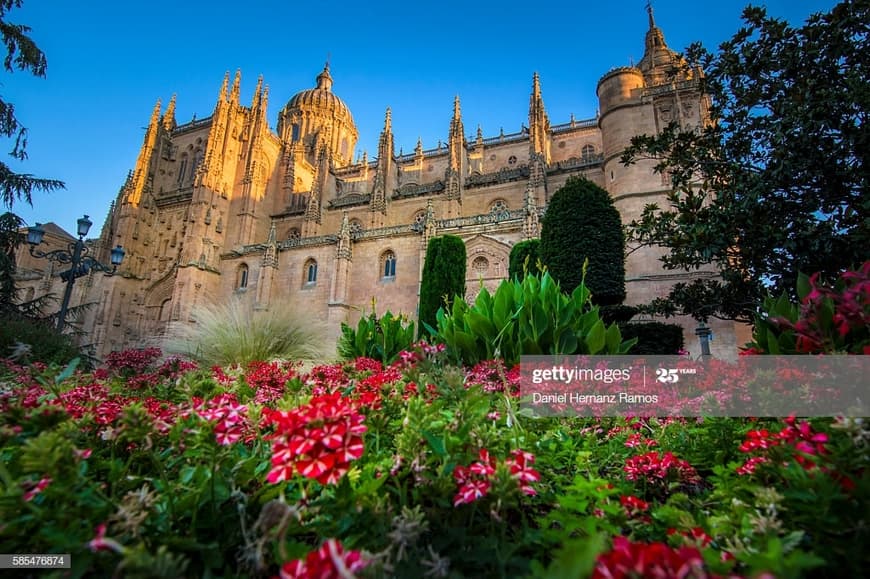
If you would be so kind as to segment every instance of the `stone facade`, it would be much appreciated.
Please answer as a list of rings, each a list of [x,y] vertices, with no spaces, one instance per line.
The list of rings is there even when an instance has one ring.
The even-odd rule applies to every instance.
[[[163,336],[176,323],[189,323],[196,305],[246,298],[265,309],[290,301],[327,320],[335,337],[342,321],[354,321],[375,297],[379,313],[389,310],[415,316],[426,244],[432,236],[449,233],[462,237],[467,244],[468,298],[472,298],[482,285],[493,290],[507,274],[509,253],[513,243],[538,236],[550,196],[571,176],[582,175],[608,190],[626,223],[639,216],[645,204],[659,201],[669,185],[646,161],[625,168],[618,159],[634,134],[652,134],[673,120],[695,127],[706,118],[706,98],[699,92],[699,72],[673,76],[678,56],[668,49],[650,11],[644,58],[634,67],[617,68],[604,75],[597,85],[600,113],[594,118],[550,124],[537,73],[533,77],[527,125],[521,133],[466,137],[459,98],[455,100],[446,145],[398,156],[394,147],[390,112],[387,108],[375,159],[351,160],[358,134],[350,109],[332,90],[333,79],[328,64],[316,78],[316,86],[294,95],[279,112],[276,135],[267,123],[268,88],[259,80],[250,106],[239,103],[241,74],[224,77],[212,116],[179,126],[174,120],[175,97],[164,111],[159,102],[153,110],[137,162],[118,195],[93,250],[107,264],[109,248],[122,244],[127,253],[118,276],[94,274],[79,286],[72,303],[96,302],[83,323],[101,354]],[[628,303],[641,303],[664,294],[671,284],[688,276],[662,270],[655,250],[633,251],[626,260]],[[714,354],[734,353],[738,338],[732,325],[715,325]],[[697,341],[689,330],[686,342],[696,354]],[[692,320],[682,320],[687,330],[695,329]]]

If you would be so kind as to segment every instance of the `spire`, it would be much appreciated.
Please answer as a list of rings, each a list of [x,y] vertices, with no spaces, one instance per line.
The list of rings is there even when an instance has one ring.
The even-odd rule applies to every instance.
[[[174,93],[170,100],[166,111],[163,116],[162,125],[166,131],[171,131],[176,127],[175,116],[176,100],[176,96]]]
[[[393,187],[393,173],[394,169],[393,160],[394,143],[391,127],[391,110],[388,106],[385,113],[385,124],[379,140],[377,163],[369,209],[373,212],[373,220],[372,227],[384,226],[382,216],[386,214],[387,196]],[[374,215],[374,213],[379,213],[381,217]]]
[[[530,140],[529,144],[531,156],[543,155],[545,162],[549,162],[549,137],[550,125],[543,101],[539,75],[536,71],[533,76],[533,82],[532,91],[530,95],[529,114],[529,132]]]
[[[127,202],[134,206],[138,206],[149,177],[149,167],[158,132],[158,125],[161,107],[161,101],[158,99],[152,112],[150,120],[139,155],[137,159],[136,167],[133,173],[133,179],[127,194]]]
[[[251,107],[252,109],[256,108],[259,103],[262,93],[263,77],[261,73],[258,78],[257,84],[255,89]]]
[[[418,140],[416,145],[415,148],[415,155],[420,156],[422,156],[423,152],[422,138],[418,136]]]
[[[230,95],[230,100],[235,103],[238,103],[239,99],[240,87],[241,74],[241,70],[237,69],[233,83],[232,88]]]
[[[483,137],[482,128],[480,124],[479,123],[477,127],[476,140],[476,144],[478,145],[482,145],[483,143]]]
[[[316,78],[316,88],[327,91],[331,91],[333,80],[330,73],[329,66],[329,61],[327,60],[325,64],[324,68],[320,74]]]
[[[230,72],[226,71],[221,87],[219,94],[218,101],[229,99],[229,80]]]
[[[680,60],[678,55],[667,46],[662,30],[656,25],[651,4],[648,0],[646,8],[648,15],[649,28],[645,37],[645,48],[643,57],[636,65],[642,71],[648,85],[655,86],[673,80],[674,69]]]
[[[385,113],[385,121],[383,133],[391,133],[391,108],[387,106]]]
[[[161,101],[162,100],[158,99],[152,112],[151,118],[150,118],[148,130],[150,131],[152,128],[156,128],[160,115],[161,105]]]
[[[457,94],[454,99],[453,116],[450,123],[450,128],[448,140],[448,152],[449,168],[460,172],[462,165],[462,156],[465,146],[465,137],[463,125],[461,117],[460,100]]]

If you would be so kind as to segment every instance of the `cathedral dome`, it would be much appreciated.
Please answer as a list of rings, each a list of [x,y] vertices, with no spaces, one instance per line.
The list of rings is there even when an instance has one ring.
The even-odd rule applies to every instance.
[[[279,114],[278,131],[282,138],[289,143],[302,142],[313,159],[317,154],[315,149],[319,146],[327,146],[336,166],[344,166],[350,163],[352,153],[358,138],[358,132],[349,108],[332,90],[333,80],[327,63],[316,79],[316,88],[303,90],[292,97]]]
[[[300,91],[289,100],[284,109],[284,113],[290,113],[297,110],[307,112],[313,112],[329,115],[353,124],[353,119],[350,111],[345,102],[332,92],[333,81],[327,64],[322,71],[316,78],[316,87]]]

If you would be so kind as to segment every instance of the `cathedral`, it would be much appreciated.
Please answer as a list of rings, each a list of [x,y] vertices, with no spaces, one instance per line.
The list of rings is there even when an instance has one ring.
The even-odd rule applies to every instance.
[[[666,177],[653,173],[651,160],[624,167],[619,157],[634,135],[653,134],[672,121],[696,127],[707,118],[707,100],[700,90],[700,71],[674,73],[679,56],[669,49],[650,9],[644,56],[636,65],[609,70],[598,82],[599,112],[594,118],[549,120],[538,75],[532,77],[527,120],[520,133],[467,135],[458,96],[454,101],[445,145],[397,155],[387,107],[375,157],[352,159],[359,136],[351,110],[333,89],[333,73],[327,63],[310,87],[292,96],[277,113],[276,132],[269,129],[269,92],[259,80],[251,103],[239,102],[241,73],[223,78],[212,115],[179,126],[174,117],[175,96],[165,108],[155,106],[135,165],[114,202],[98,239],[89,242],[96,257],[108,264],[110,249],[121,244],[127,254],[116,276],[92,273],[76,282],[72,304],[94,303],[84,316],[84,330],[100,356],[166,335],[178,324],[191,324],[194,307],[242,298],[261,310],[291,304],[327,321],[332,337],[338,337],[342,322],[354,322],[375,298],[379,315],[389,310],[415,317],[426,245],[433,236],[453,233],[467,244],[467,297],[472,300],[482,286],[492,290],[507,276],[509,252],[514,243],[537,237],[551,195],[571,176],[584,176],[609,191],[625,223],[638,217],[646,204],[660,201],[669,185]],[[627,304],[643,303],[665,294],[672,284],[690,275],[662,270],[655,248],[631,252],[626,259]],[[62,294],[58,272],[20,270],[22,286]],[[737,351],[733,324],[714,325],[714,354]],[[693,320],[683,320],[688,350],[698,353]]]

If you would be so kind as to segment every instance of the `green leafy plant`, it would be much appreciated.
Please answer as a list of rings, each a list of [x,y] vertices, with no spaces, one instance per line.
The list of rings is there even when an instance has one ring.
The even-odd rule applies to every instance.
[[[521,280],[504,280],[492,296],[486,289],[482,289],[473,305],[468,305],[463,298],[456,298],[451,308],[438,310],[435,339],[446,344],[449,355],[456,361],[471,366],[483,360],[502,358],[508,366],[518,363],[521,355],[564,354],[624,354],[632,347],[634,340],[624,341],[617,325],[606,326],[600,318],[598,307],[591,304],[589,290],[582,281],[569,296],[562,292],[558,283],[546,271],[541,277],[527,276]]]
[[[338,354],[344,359],[351,359],[359,357],[365,357],[378,360],[385,364],[390,364],[396,360],[400,352],[410,349],[415,337],[415,324],[403,315],[394,316],[389,310],[382,317],[378,317],[375,310],[373,301],[371,314],[360,317],[356,329],[345,323],[341,323],[341,333],[338,343]]]
[[[327,340],[325,324],[315,316],[289,304],[273,304],[269,310],[257,310],[239,299],[222,306],[198,307],[193,312],[194,324],[183,326],[167,340],[165,350],[170,353],[185,355],[206,366],[237,364],[247,365],[251,362],[276,359],[297,360],[319,360],[331,355]]]

